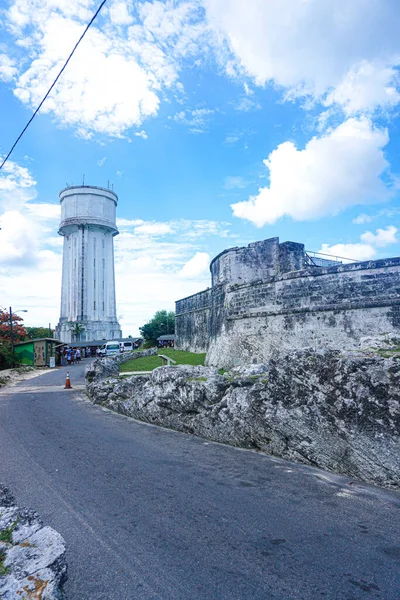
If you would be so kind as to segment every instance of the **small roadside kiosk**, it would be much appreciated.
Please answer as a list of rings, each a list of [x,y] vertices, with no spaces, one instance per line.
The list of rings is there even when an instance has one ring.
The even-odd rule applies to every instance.
[[[15,358],[18,363],[31,366],[55,366],[56,362],[56,355],[63,344],[62,342],[53,338],[42,338],[38,339],[34,339],[16,343],[15,342],[14,349]]]
[[[175,335],[173,334],[170,334],[166,335],[161,335],[161,336],[157,338],[158,345],[160,348],[165,347],[169,347],[174,348],[175,339]]]

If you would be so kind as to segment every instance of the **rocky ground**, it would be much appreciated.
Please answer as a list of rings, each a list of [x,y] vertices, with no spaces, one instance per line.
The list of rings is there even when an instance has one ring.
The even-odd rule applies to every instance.
[[[8,369],[0,371],[0,388],[7,386],[14,385],[19,382],[25,380],[33,378],[51,371],[51,369],[45,368],[40,368],[28,366],[22,366],[12,369]]]
[[[6,487],[0,485],[0,599],[5,600],[59,600],[63,599],[62,586],[66,578],[65,543],[60,534],[50,527],[44,526],[36,513],[32,510],[18,508],[15,499]]]
[[[267,365],[252,365],[220,374],[216,368],[183,366],[158,368],[148,375],[136,376],[122,380],[118,378],[118,362],[111,359],[96,361],[86,370],[87,394],[91,401],[137,419],[227,444],[259,450],[268,454],[313,465],[379,485],[395,488],[400,487],[400,362],[396,356],[385,357],[376,352],[364,351],[343,352],[337,351],[318,352],[307,350],[293,352],[272,358]]]

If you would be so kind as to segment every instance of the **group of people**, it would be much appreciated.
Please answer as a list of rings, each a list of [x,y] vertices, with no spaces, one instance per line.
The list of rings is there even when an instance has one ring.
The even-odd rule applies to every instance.
[[[75,348],[65,347],[63,350],[63,362],[69,366],[70,365],[79,363],[81,361],[82,353],[81,349],[79,348]]]
[[[63,366],[77,364],[84,358],[89,358],[96,353],[96,350],[89,347],[81,347],[83,348],[75,347],[65,346],[56,350],[56,365]]]
[[[159,340],[158,343],[158,347],[161,348],[174,348],[174,340]]]

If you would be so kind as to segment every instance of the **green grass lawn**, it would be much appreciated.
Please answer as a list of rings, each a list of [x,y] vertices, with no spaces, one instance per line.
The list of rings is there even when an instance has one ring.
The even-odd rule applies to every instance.
[[[169,357],[176,361],[177,364],[198,365],[204,365],[206,353],[192,353],[179,350],[175,350],[171,348],[160,348],[158,353]],[[148,356],[132,360],[120,365],[120,372],[122,373],[132,371],[150,371],[162,365],[162,360],[157,356]]]

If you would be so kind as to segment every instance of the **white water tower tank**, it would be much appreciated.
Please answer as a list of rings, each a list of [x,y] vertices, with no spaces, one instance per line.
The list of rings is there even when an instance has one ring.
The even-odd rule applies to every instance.
[[[60,192],[61,218],[59,233],[64,237],[61,306],[60,320],[57,329],[57,337],[65,342],[86,341],[121,338],[121,331],[116,315],[116,306],[113,237],[119,233],[116,224],[116,207],[119,199],[113,191],[99,187],[82,185],[65,188]]]

